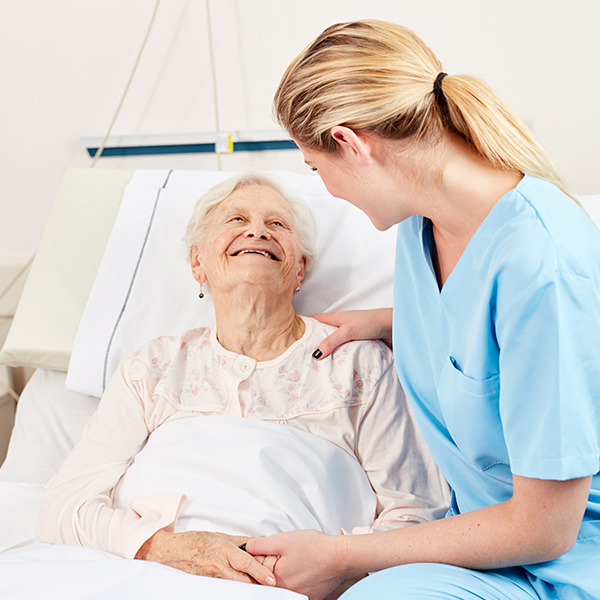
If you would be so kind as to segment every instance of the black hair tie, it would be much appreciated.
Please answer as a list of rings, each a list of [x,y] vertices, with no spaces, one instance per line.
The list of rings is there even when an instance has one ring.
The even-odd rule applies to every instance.
[[[434,94],[438,100],[444,99],[444,95],[441,84],[444,77],[448,74],[444,72],[440,72],[437,76],[434,83],[433,90]]]

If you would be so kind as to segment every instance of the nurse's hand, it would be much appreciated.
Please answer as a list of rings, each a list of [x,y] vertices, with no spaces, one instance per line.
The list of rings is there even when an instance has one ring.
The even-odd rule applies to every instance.
[[[189,573],[250,583],[257,582],[266,585],[275,585],[275,579],[272,572],[273,561],[265,560],[265,557],[255,557],[240,549],[239,545],[246,542],[249,538],[218,533],[198,531],[191,531],[179,533],[172,533],[160,530],[142,545],[134,558],[157,562]],[[271,564],[271,569],[265,566]]]
[[[388,346],[392,347],[392,308],[387,308],[381,309],[346,311],[316,314],[312,317],[322,322],[339,328],[320,343],[312,357],[318,359],[324,358],[341,345],[349,341],[356,340],[382,339]]]
[[[345,563],[346,538],[351,536],[338,536],[328,535],[312,530],[298,530],[249,540],[246,545],[248,552],[259,555],[276,556],[274,572],[277,580],[277,586],[292,590],[308,596],[310,600],[323,600],[334,590],[344,591],[340,587],[346,578],[347,567]],[[348,583],[353,583],[357,578]]]

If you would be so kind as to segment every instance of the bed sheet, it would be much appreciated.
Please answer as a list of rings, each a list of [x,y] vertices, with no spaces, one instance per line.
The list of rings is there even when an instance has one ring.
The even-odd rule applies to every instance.
[[[42,484],[9,482],[0,482],[0,553],[13,548],[38,544],[35,533],[35,527],[42,498],[46,490],[46,486]]]
[[[0,470],[0,552],[17,546],[37,544],[35,529],[39,508],[48,482],[58,469],[74,445],[80,438],[83,427],[97,406],[99,399],[68,391],[65,386],[66,373],[46,370],[37,370],[26,386],[18,403],[16,417],[6,459]]]
[[[152,562],[122,559],[93,549],[68,546],[40,546],[35,548],[23,548],[0,554],[0,597],[4,600],[115,600],[128,600],[140,598],[147,600],[163,600],[168,597],[180,600],[302,600],[308,597],[287,590],[193,575]]]
[[[15,421],[5,461],[0,468],[0,482],[13,482],[35,484],[46,484],[56,472],[74,445],[80,438],[84,425],[98,405],[98,398],[70,391],[65,386],[66,373],[48,370],[36,370],[20,396]]]

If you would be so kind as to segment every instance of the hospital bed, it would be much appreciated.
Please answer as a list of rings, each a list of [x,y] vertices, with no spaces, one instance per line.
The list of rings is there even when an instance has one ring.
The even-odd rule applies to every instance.
[[[194,203],[209,187],[231,175],[225,172],[67,168],[0,359],[6,365],[35,367],[36,371],[22,393],[6,460],[0,469],[0,552],[19,548],[24,552],[38,544],[35,538],[36,514],[47,484],[75,443],[121,358],[149,339],[162,335],[170,335],[215,322],[211,299],[199,300],[197,285],[191,274],[181,238]],[[317,176],[274,171],[273,175],[289,192],[306,200],[314,212],[319,229],[317,261],[294,300],[297,313],[308,315],[329,310],[391,306],[395,232],[377,232],[362,213],[342,200],[330,196]],[[229,589],[210,590],[210,598],[235,597]]]
[[[34,367],[36,371],[21,396],[6,460],[0,469],[0,552],[18,549],[25,552],[36,546],[35,531],[36,516],[46,485],[75,443],[121,358],[149,339],[161,335],[169,335],[215,322],[210,299],[199,300],[196,282],[192,278],[181,239],[195,200],[214,184],[231,175],[225,172],[149,170],[73,169],[66,170],[0,360],[9,365]],[[395,231],[377,232],[363,214],[349,204],[330,196],[317,176],[275,171],[272,175],[290,192],[305,199],[314,211],[319,230],[317,262],[294,299],[297,313],[310,315],[322,311],[391,306]],[[237,584],[208,581],[202,593],[211,598],[299,598],[290,592],[251,587],[252,591],[234,589]],[[161,586],[145,572],[135,590],[151,600]],[[600,225],[600,197],[581,197],[581,203],[596,223]],[[111,598],[125,598],[132,590],[123,589],[122,596],[112,592]],[[42,596],[53,598],[45,589]]]

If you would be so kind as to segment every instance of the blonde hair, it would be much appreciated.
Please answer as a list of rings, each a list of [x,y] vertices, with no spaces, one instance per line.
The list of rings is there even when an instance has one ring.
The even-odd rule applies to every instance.
[[[331,127],[340,125],[394,140],[421,140],[435,144],[444,131],[458,133],[494,166],[501,169],[522,172],[551,181],[567,194],[567,189],[548,155],[534,139],[530,131],[512,109],[488,86],[478,78],[466,75],[446,75],[440,83],[441,93],[434,93],[434,84],[442,68],[440,61],[418,36],[408,29],[392,23],[374,20],[335,24],[328,28],[291,63],[282,77],[274,98],[275,117],[294,139],[312,149],[332,153],[337,152],[338,146],[330,134]]]
[[[188,224],[183,240],[187,251],[188,257],[192,247],[201,244],[204,238],[210,215],[217,206],[235,191],[248,186],[264,186],[273,189],[286,201],[293,215],[295,230],[302,254],[306,260],[306,272],[310,269],[316,257],[316,247],[317,225],[310,207],[301,199],[287,194],[275,180],[260,172],[244,172],[235,175],[213,186],[197,201]]]

